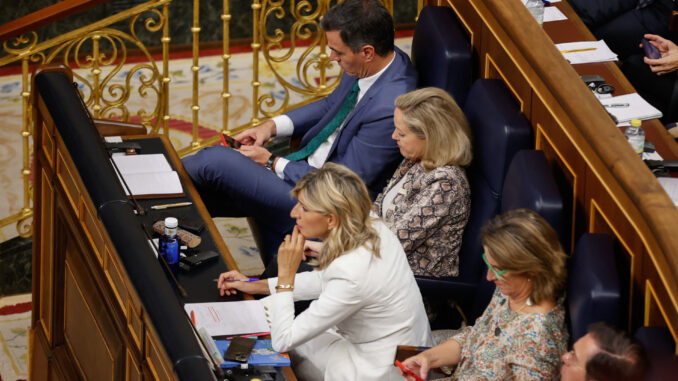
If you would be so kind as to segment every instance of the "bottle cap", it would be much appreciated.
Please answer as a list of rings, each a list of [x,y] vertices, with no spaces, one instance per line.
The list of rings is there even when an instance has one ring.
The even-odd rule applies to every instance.
[[[636,127],[640,127],[642,123],[640,119],[632,119],[630,123],[630,125]]]
[[[178,222],[177,218],[171,217],[167,217],[164,221],[166,229],[167,228],[177,228],[178,224]]]

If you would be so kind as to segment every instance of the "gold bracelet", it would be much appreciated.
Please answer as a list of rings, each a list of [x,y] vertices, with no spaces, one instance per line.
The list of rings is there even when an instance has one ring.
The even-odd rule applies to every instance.
[[[290,291],[294,290],[294,285],[290,284],[279,284],[275,286],[276,291],[277,290],[290,290]]]

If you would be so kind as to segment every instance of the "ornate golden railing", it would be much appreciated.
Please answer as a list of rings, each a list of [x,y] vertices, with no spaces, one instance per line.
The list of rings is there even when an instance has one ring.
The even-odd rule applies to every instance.
[[[31,65],[49,63],[59,61],[73,68],[76,81],[87,105],[95,118],[128,121],[134,116],[133,120],[147,127],[149,132],[169,135],[171,78],[169,64],[170,41],[169,28],[169,8],[172,0],[152,0],[54,38],[40,42],[35,29],[48,21],[35,22],[12,29],[19,36],[4,40],[0,67],[21,63],[21,98],[23,119],[21,125],[22,155],[23,207],[20,212],[0,220],[0,228],[15,224],[20,235],[26,237],[32,234],[32,194],[30,162],[32,151],[32,112],[29,100]],[[248,121],[235,127],[229,126],[229,101],[232,97],[229,87],[230,49],[230,15],[229,0],[223,0],[221,19],[223,30],[223,40],[221,57],[224,75],[220,101],[222,114],[220,132],[232,134],[268,118],[328,94],[338,85],[339,69],[329,58],[325,37],[319,26],[319,19],[336,0],[251,0],[253,22],[252,43],[251,115]],[[192,74],[191,141],[186,144],[170,139],[181,156],[216,143],[219,138],[217,134],[208,138],[200,138],[200,20],[200,0],[193,0],[191,70]],[[271,72],[283,95],[281,100],[262,90],[261,71],[262,66]],[[161,59],[156,59],[140,37],[142,33],[160,41]],[[290,15],[294,20],[288,32],[275,27],[272,33],[268,33],[270,22]],[[71,12],[99,4],[102,0],[67,0],[60,4],[70,3]],[[279,70],[281,64],[297,59],[293,82]],[[130,64],[128,55],[130,48],[138,50],[145,59],[142,63]],[[393,12],[393,0],[381,0],[389,11]],[[419,11],[423,5],[423,0],[416,0]],[[58,19],[59,15],[50,14],[49,20]],[[291,102],[291,93],[301,100]],[[0,42],[3,37],[0,25]]]

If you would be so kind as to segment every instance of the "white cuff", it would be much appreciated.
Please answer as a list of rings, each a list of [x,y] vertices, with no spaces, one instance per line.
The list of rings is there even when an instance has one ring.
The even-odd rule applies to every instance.
[[[276,291],[275,287],[277,284],[278,278],[276,277],[272,277],[274,278],[268,278],[267,280],[270,293],[270,295],[272,295],[276,293]]]
[[[284,180],[284,170],[286,166],[289,162],[289,160],[283,157],[278,157],[278,158],[275,165],[275,172],[280,179]]]
[[[294,126],[291,118],[284,114],[272,118],[272,119],[276,126],[276,137],[284,137],[291,136],[294,130]]]

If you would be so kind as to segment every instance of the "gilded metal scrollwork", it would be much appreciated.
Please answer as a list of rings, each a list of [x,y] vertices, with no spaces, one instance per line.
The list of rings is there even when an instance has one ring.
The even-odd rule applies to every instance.
[[[318,1],[315,7],[309,0],[296,1],[292,0],[289,6],[291,15],[295,20],[288,35],[289,49],[283,46],[286,34],[279,28],[275,28],[272,35],[267,33],[267,21],[274,17],[281,20],[285,17],[284,0],[270,0],[263,3],[259,19],[255,21],[255,26],[262,41],[262,53],[266,63],[278,82],[283,88],[283,94],[284,98],[279,106],[274,109],[276,100],[272,94],[262,94],[256,101],[257,108],[266,117],[274,116],[290,108],[289,101],[291,91],[316,98],[326,95],[338,85],[338,80],[327,83],[327,70],[332,68],[333,64],[326,52],[326,43],[325,36],[319,25],[319,17],[326,12],[329,7],[329,1]],[[290,60],[297,48],[303,49],[298,60],[295,68],[298,85],[293,83],[284,77],[276,68],[276,64]],[[308,42],[308,46],[300,47],[296,46],[298,41]]]

